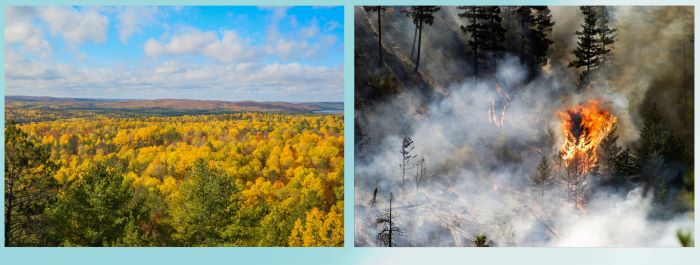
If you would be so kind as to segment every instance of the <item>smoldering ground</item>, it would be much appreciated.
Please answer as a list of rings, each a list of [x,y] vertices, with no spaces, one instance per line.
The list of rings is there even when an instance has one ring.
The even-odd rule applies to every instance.
[[[588,203],[584,213],[574,207],[563,184],[564,165],[557,163],[558,152],[564,141],[556,112],[591,99],[602,99],[604,108],[617,118],[618,144],[629,147],[639,139],[643,111],[652,100],[662,108],[664,116],[671,116],[687,107],[676,104],[680,94],[691,93],[681,79],[666,83],[664,97],[651,96],[660,81],[680,76],[677,69],[659,69],[640,62],[640,58],[623,51],[617,53],[610,70],[599,73],[590,87],[583,89],[576,88],[576,72],[565,65],[576,42],[574,32],[581,19],[576,7],[556,7],[551,10],[556,23],[552,37],[555,42],[546,71],[532,80],[526,79],[526,69],[513,55],[498,59],[492,78],[475,80],[466,75],[461,63],[441,60],[441,70],[427,65],[431,72],[444,71],[439,76],[450,76],[451,69],[463,76],[459,82],[449,81],[457,77],[439,78],[449,92],[447,96],[426,98],[419,88],[399,87],[399,94],[358,111],[358,125],[364,134],[356,144],[355,181],[355,217],[356,245],[377,246],[377,229],[372,225],[378,213],[387,209],[389,196],[393,194],[392,207],[402,232],[394,238],[398,246],[472,246],[476,235],[486,235],[495,246],[678,246],[676,230],[693,228],[693,218],[685,212],[659,217],[650,192],[638,187],[614,189],[600,185],[596,175],[587,177]],[[663,51],[656,58],[661,64],[687,68],[671,49],[682,42],[688,27],[680,15],[676,20],[669,16],[675,8],[648,7],[641,13],[632,8],[620,8],[615,16],[619,30],[618,44],[642,51]],[[531,180],[543,155],[550,160],[555,183],[543,190],[533,187]],[[424,38],[424,62],[430,62],[450,52],[438,33]],[[415,148],[411,153],[416,155],[402,177],[401,143],[405,136],[413,138]],[[636,42],[629,39],[645,32],[664,32],[664,27],[676,33],[664,33],[665,40],[657,42]],[[460,22],[455,13],[444,7],[435,26],[448,27],[437,23]],[[655,17],[643,24],[654,29],[628,29],[646,15]],[[693,126],[681,126],[682,122],[672,121],[671,127],[683,134]],[[425,173],[421,176],[415,162],[425,158]],[[410,19],[400,23],[398,18],[391,22],[412,30]],[[412,34],[394,34],[383,32],[391,38],[410,38]],[[375,187],[377,191],[376,204],[372,205]],[[663,18],[664,24],[653,22]]]

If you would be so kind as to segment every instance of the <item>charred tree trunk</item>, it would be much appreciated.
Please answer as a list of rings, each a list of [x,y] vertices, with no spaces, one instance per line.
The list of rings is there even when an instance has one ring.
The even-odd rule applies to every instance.
[[[410,58],[412,59],[414,57],[415,53],[416,44],[418,32],[418,25],[415,25],[414,30],[414,36],[412,44]]]
[[[390,193],[390,198],[389,217],[389,221],[388,225],[389,225],[388,237],[389,247],[392,247],[393,245],[392,240],[393,224],[392,209],[393,193]]]
[[[377,11],[378,19],[378,23],[379,47],[379,65],[381,66],[383,63],[383,55],[382,36],[381,16],[381,13],[382,7],[379,7]]]
[[[421,50],[422,31],[423,19],[421,18],[419,22],[418,33],[418,44],[416,60],[416,65],[414,71],[418,71],[419,67]]]

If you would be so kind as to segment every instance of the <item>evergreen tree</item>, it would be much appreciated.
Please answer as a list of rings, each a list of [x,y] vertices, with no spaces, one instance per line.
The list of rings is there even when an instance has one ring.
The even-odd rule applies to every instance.
[[[554,43],[549,37],[551,33],[554,23],[551,19],[552,16],[550,10],[547,6],[533,6],[532,33],[533,42],[532,49],[532,54],[535,64],[539,66],[547,64],[547,57],[550,46]]]
[[[377,14],[378,30],[378,46],[379,60],[379,64],[380,66],[383,62],[383,56],[382,35],[382,26],[381,22],[382,12],[386,10],[386,7],[378,6],[364,6],[364,10],[369,13],[370,12],[376,12]]]
[[[547,157],[543,155],[537,168],[537,172],[532,178],[532,184],[536,187],[540,189],[540,202],[543,207],[544,205],[544,195],[545,189],[549,187],[553,183],[553,179],[551,173],[551,169]]]
[[[412,6],[408,12],[406,12],[407,16],[411,19],[415,26],[418,32],[418,46],[417,50],[416,63],[414,71],[418,71],[420,61],[421,47],[422,34],[423,30],[423,25],[432,25],[434,21],[434,13],[440,10],[440,7],[436,6]]]
[[[469,34],[470,38],[469,45],[473,49],[474,63],[474,73],[475,77],[479,77],[480,59],[488,60],[488,56],[493,56],[504,50],[502,44],[505,39],[505,29],[502,25],[502,19],[499,6],[458,6],[457,9],[464,11],[458,14],[460,18],[465,18],[468,24],[460,26],[460,28],[464,34]]]
[[[630,177],[634,177],[637,173],[637,167],[635,162],[635,158],[633,156],[632,150],[627,147],[624,151],[620,152],[616,159],[615,164],[615,174],[619,176]]]
[[[618,136],[616,132],[618,126],[614,125],[607,136],[602,139],[599,146],[597,151],[598,159],[598,172],[602,178],[602,182],[610,185],[613,181],[615,176],[618,171],[617,169],[618,157],[622,149],[617,143]]]
[[[20,246],[45,245],[48,224],[44,214],[45,210],[55,204],[57,183],[52,176],[57,166],[48,160],[50,155],[48,146],[34,144],[25,133],[20,130],[14,122],[10,121],[7,125],[5,131],[5,187],[4,191],[5,199],[5,246]]]
[[[238,207],[237,198],[238,189],[229,176],[208,167],[206,161],[198,160],[195,164],[190,175],[179,185],[180,196],[173,201],[171,206],[173,225],[178,232],[173,236],[186,246],[211,245],[221,244],[225,228],[231,224]]]
[[[480,234],[482,235],[477,235],[474,239],[474,243],[475,247],[490,247],[489,241],[486,236],[487,235]]]
[[[669,138],[669,134],[663,123],[661,114],[655,104],[653,104],[645,116],[640,134],[639,144],[635,155],[638,165],[642,167],[648,160],[659,157],[663,160],[663,156],[666,151],[666,142]]]
[[[51,209],[50,214],[52,221],[57,225],[54,233],[55,239],[65,246],[73,245],[78,246],[110,246],[118,243],[117,240],[124,235],[129,222],[139,215],[141,205],[132,203],[133,190],[130,182],[125,181],[116,169],[109,167],[103,163],[94,163],[81,173],[82,178],[73,180],[69,187],[60,198],[55,208]]]
[[[577,47],[572,52],[576,57],[575,61],[570,62],[569,67],[584,68],[579,78],[581,87],[587,85],[589,81],[588,79],[591,71],[596,69],[600,63],[600,52],[599,29],[597,26],[597,22],[598,18],[592,6],[581,6],[580,9],[584,16],[584,22],[581,26],[581,30],[577,30],[578,40]]]
[[[527,6],[519,6],[516,10],[519,26],[520,24],[520,36],[519,43],[520,41],[519,54],[521,60],[527,63],[526,60],[529,56],[529,45],[531,44],[532,34],[533,36],[532,26],[534,18],[531,7]]]
[[[599,35],[598,39],[600,42],[600,51],[598,52],[600,57],[600,64],[603,65],[608,60],[611,55],[612,51],[612,46],[615,41],[616,33],[617,29],[612,26],[613,22],[613,13],[612,7],[601,6],[598,11]]]

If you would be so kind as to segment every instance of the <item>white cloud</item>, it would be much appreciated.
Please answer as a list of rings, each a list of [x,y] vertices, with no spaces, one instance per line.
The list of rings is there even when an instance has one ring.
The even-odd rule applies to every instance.
[[[168,61],[155,68],[154,72],[157,74],[168,74],[179,73],[185,70],[184,69],[178,62],[174,61]]]
[[[276,23],[286,17],[286,13],[289,8],[290,7],[284,6],[262,6],[257,8],[264,10],[268,10],[272,11],[272,15],[271,18],[273,23]]]
[[[312,59],[321,55],[325,55],[337,40],[337,36],[322,34],[318,20],[314,17],[309,22],[307,26],[290,31],[283,34],[279,32],[278,21],[272,18],[272,23],[268,24],[267,31],[266,42],[264,46],[264,52],[268,55],[276,56],[284,60]],[[289,16],[290,19],[296,18],[293,16]]]
[[[26,61],[22,63],[15,63],[6,70],[6,94],[86,97],[158,98],[169,97],[228,100],[246,100],[318,101],[327,100],[342,101],[343,91],[343,67],[321,67],[295,63],[287,64],[278,63],[270,64],[243,63],[231,64],[206,64],[188,63],[170,60],[157,65],[146,65],[138,67],[77,67],[61,64],[42,63]]]
[[[13,7],[11,6],[6,9],[4,37],[6,43],[10,44],[17,43],[29,52],[43,56],[46,56],[52,52],[52,47],[44,37],[44,33],[42,29],[32,24],[32,16],[34,12],[33,8],[19,7]]]
[[[301,29],[301,33],[304,34],[302,35],[308,38],[314,37],[315,35],[319,33],[320,29],[318,25],[318,20],[317,22],[316,18],[313,18],[308,26]]]
[[[98,9],[94,8],[86,8],[76,9],[72,7],[52,6],[46,7],[37,7],[37,11],[38,17],[49,25],[49,29],[52,35],[60,35],[70,45],[74,47],[86,42],[92,42],[97,43],[104,42],[106,38],[108,26],[108,18],[104,15],[99,13]]]
[[[231,62],[243,59],[252,56],[254,52],[252,47],[247,44],[247,41],[239,37],[235,31],[231,30],[225,30],[221,32],[221,39],[214,31],[203,31],[193,28],[189,28],[182,33],[171,38],[169,41],[161,42],[154,39],[149,39],[144,46],[145,53],[149,56],[155,57],[165,55],[201,55],[225,62]]]
[[[332,20],[327,23],[326,22],[326,27],[325,27],[327,31],[332,31],[336,29],[341,28],[341,25],[337,22],[333,20]]]
[[[158,11],[158,7],[136,7],[130,6],[121,11],[117,16],[118,23],[116,27],[119,31],[119,37],[121,42],[125,44],[128,43],[128,39],[135,34],[141,33],[143,27],[156,23],[155,19]]]

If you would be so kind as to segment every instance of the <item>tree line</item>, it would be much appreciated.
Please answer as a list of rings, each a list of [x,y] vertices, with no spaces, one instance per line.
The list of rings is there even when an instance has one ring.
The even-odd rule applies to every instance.
[[[533,78],[538,75],[542,66],[548,63],[547,58],[549,50],[553,43],[551,36],[552,28],[555,23],[552,19],[551,10],[546,6],[526,6],[510,7],[488,6],[457,6],[458,16],[465,22],[458,28],[468,39],[467,45],[472,54],[473,76],[478,77],[488,76],[493,73],[496,60],[507,53],[517,55],[523,65],[528,67],[528,77]],[[569,63],[569,67],[580,69],[580,86],[585,86],[589,81],[590,74],[595,70],[600,68],[610,58],[615,39],[616,28],[613,26],[612,9],[602,6],[594,7],[581,5],[580,9],[584,19],[580,30],[576,31],[578,40],[577,47],[570,52],[575,55],[575,59]],[[424,27],[433,25],[435,18],[435,13],[445,7],[431,6],[412,6],[401,12],[414,24],[415,31],[410,56],[415,59],[415,71],[419,70],[421,58],[421,46]],[[382,29],[381,21],[382,13],[393,7],[375,6],[365,6],[364,11],[376,13],[378,28],[378,61],[381,66],[383,62]],[[508,28],[504,27],[503,16],[512,17],[519,25],[516,33],[518,46],[504,45]]]

